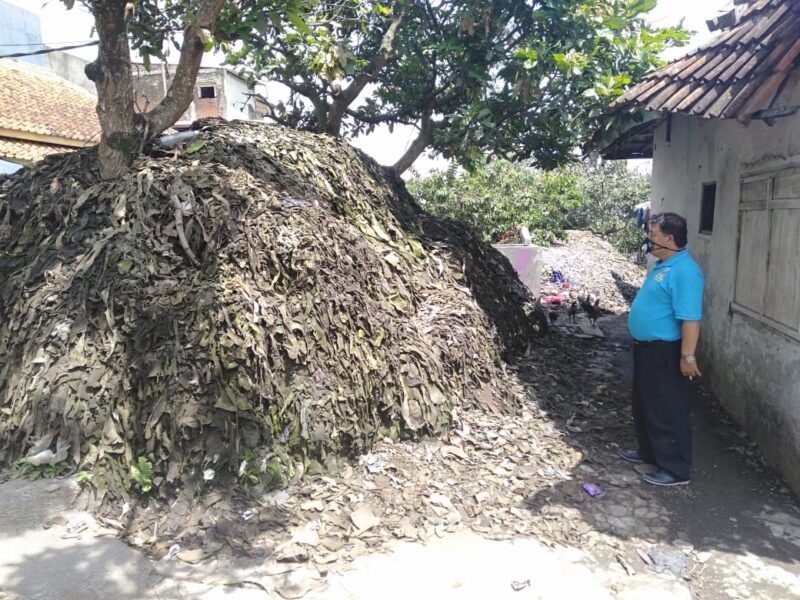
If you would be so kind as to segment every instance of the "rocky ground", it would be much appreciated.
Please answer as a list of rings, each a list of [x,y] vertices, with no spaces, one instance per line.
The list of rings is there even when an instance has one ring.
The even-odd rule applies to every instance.
[[[631,357],[625,332],[624,311],[644,273],[601,241],[576,231],[568,245],[547,249],[545,260],[549,270],[559,270],[574,286],[546,285],[544,294],[582,289],[597,293],[609,313],[598,322],[603,339],[588,339],[563,317],[527,358],[505,368],[508,386],[527,398],[516,416],[461,411],[449,437],[413,444],[386,439],[356,463],[343,466],[338,474],[314,478],[284,490],[229,502],[211,498],[201,512],[175,503],[171,522],[158,519],[129,526],[130,505],[97,520],[67,508],[77,489],[71,479],[46,482],[10,481],[0,486],[0,588],[30,598],[104,597],[127,598],[254,598],[495,597],[552,598],[574,597],[659,598],[800,598],[800,513],[796,499],[761,462],[758,453],[703,388],[695,388],[696,466],[694,480],[687,488],[665,490],[645,485],[636,470],[615,458],[616,447],[633,442],[627,391]],[[198,528],[198,544],[178,545],[171,536],[186,526]],[[156,553],[148,558],[135,551],[138,546]]]

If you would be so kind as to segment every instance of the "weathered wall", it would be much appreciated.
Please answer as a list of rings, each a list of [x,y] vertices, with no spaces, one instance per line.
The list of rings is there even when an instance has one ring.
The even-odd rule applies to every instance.
[[[527,244],[493,244],[493,247],[506,257],[509,261],[519,277],[521,282],[528,288],[534,297],[538,297],[541,287],[541,282],[544,265],[543,249],[541,247]]]
[[[178,122],[187,124],[197,119],[209,117],[220,117],[230,120],[238,119],[247,120],[255,120],[256,116],[252,91],[243,80],[223,69],[215,68],[201,68],[197,76],[194,101]],[[138,74],[134,81],[137,101],[142,110],[147,106],[151,108],[164,97],[164,78],[159,65],[154,65],[151,71],[146,71],[139,65]],[[216,95],[212,98],[200,98],[200,87],[214,86]],[[166,76],[166,86],[169,87],[175,66],[170,66]]]
[[[195,98],[194,103],[195,119],[210,117],[220,117],[227,118],[225,112],[225,106],[226,102],[224,84],[224,73],[217,69],[201,69],[198,74],[195,86]],[[200,98],[200,88],[205,86],[213,86],[215,89],[215,98]]]
[[[133,70],[134,75],[133,80],[135,99],[138,110],[145,112],[149,111],[162,100],[165,94],[165,78],[166,80],[166,89],[168,89],[174,72],[174,65],[167,70],[166,77],[162,72],[160,65],[154,64],[149,72],[141,65],[134,65]],[[196,118],[194,101],[178,121],[180,123],[190,123]]]
[[[709,382],[729,411],[757,442],[770,462],[781,471],[796,491],[800,491],[800,341],[733,309],[738,250],[740,185],[742,177],[763,171],[770,171],[800,164],[800,115],[778,120],[773,128],[760,121],[744,125],[736,121],[703,120],[685,116],[674,116],[671,129],[671,141],[667,141],[667,125],[661,125],[655,136],[652,207],[654,212],[670,210],[684,215],[688,219],[690,249],[706,275],[704,321],[700,354],[704,379]],[[699,233],[700,211],[703,183],[717,182],[716,210],[713,235]],[[785,106],[800,103],[800,88],[795,77],[778,105]],[[800,261],[800,240],[793,240],[798,256]]]
[[[46,54],[46,66],[57,75],[86,90],[96,96],[96,85],[85,76],[85,67],[89,61],[80,58],[67,53],[58,51]]]
[[[43,49],[40,24],[40,20],[38,16],[14,5],[4,2],[0,0],[0,44],[3,48],[3,54],[30,52]],[[45,58],[41,55],[21,57],[20,60],[41,66],[45,66]]]

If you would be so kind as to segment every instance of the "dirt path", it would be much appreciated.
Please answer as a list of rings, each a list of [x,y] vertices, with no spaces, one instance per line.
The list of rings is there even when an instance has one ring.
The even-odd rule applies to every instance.
[[[616,447],[634,442],[628,403],[633,360],[623,313],[600,320],[605,337],[599,343],[567,337],[561,327],[539,350],[538,357],[520,365],[520,376],[539,388],[540,403],[544,403],[554,423],[582,458],[561,481],[527,498],[528,510],[552,517],[553,528],[579,522],[590,528],[572,556],[586,571],[575,570],[564,554],[537,551],[529,546],[532,540],[521,538],[495,546],[466,538],[461,544],[438,540],[428,547],[399,545],[394,556],[369,556],[358,560],[352,573],[332,578],[332,589],[340,592],[334,598],[369,598],[376,581],[395,580],[392,589],[398,597],[425,596],[425,590],[438,590],[429,597],[474,598],[490,593],[502,597],[513,595],[510,585],[511,573],[519,573],[537,582],[524,597],[539,598],[579,597],[573,586],[589,580],[595,587],[590,597],[677,598],[690,593],[692,598],[714,600],[800,598],[800,511],[796,500],[778,476],[765,467],[756,449],[701,385],[693,389],[695,464],[693,483],[686,488],[660,489],[642,482],[639,471],[616,457]],[[563,364],[552,386],[541,385],[541,372],[555,360]],[[602,496],[590,497],[582,487],[589,482],[602,489]],[[404,579],[403,573],[429,573],[439,576]],[[595,384],[611,371],[611,384]],[[663,571],[662,579],[654,579],[654,571]],[[524,557],[531,559],[526,571]]]
[[[697,597],[711,599],[748,598],[781,598],[800,597],[800,515],[797,498],[790,493],[782,479],[766,466],[758,451],[709,393],[700,385],[693,387],[694,471],[692,484],[683,490],[651,490],[653,497],[667,512],[665,541],[671,538],[682,538],[709,559],[694,579],[692,587]],[[624,319],[617,318],[606,322],[607,345],[623,341],[627,336]],[[618,354],[616,366],[625,382],[629,385],[632,375],[630,351]]]

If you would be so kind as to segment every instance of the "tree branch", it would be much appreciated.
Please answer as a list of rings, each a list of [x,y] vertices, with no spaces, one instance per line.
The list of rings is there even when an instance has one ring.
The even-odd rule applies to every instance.
[[[347,109],[346,114],[357,120],[368,124],[377,125],[388,123],[397,123],[410,125],[414,123],[412,120],[403,117],[403,113],[396,111],[391,113],[379,114],[367,114],[363,112],[351,109]]]
[[[282,78],[276,81],[284,85],[294,92],[303,96],[304,96],[310,100],[314,97],[318,97],[322,95],[322,91],[306,80],[302,82],[298,82],[292,79]]]
[[[226,0],[203,0],[195,19],[186,28],[179,61],[172,84],[164,98],[146,117],[147,123],[146,140],[152,139],[176,122],[188,108],[194,97],[194,85],[204,52],[204,46],[202,30],[213,31]]]
[[[366,70],[358,74],[348,86],[335,96],[329,112],[325,132],[339,137],[341,131],[342,121],[347,109],[358,97],[369,82],[373,81],[378,74],[385,68],[391,58],[394,51],[395,38],[409,12],[410,2],[405,2],[400,12],[387,29],[383,36],[377,53]]]
[[[442,27],[436,17],[436,10],[432,6],[430,0],[426,0],[425,5],[426,13],[428,17],[429,22],[441,36],[443,33]]]
[[[400,159],[391,167],[398,176],[406,171],[433,141],[433,134],[437,125],[432,119],[432,110],[429,106],[425,111],[422,117],[420,125],[420,133]]]

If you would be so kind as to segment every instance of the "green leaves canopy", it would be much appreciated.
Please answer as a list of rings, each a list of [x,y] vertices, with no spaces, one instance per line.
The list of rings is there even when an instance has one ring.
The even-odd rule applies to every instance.
[[[187,22],[191,22],[202,4],[202,0],[137,0],[128,2],[125,10],[128,15],[128,30],[131,49],[139,52],[148,68],[153,57],[163,60],[173,52],[180,56],[180,41]],[[208,31],[205,39],[206,51],[216,49],[232,53],[238,41],[247,39],[253,30],[270,26],[279,30],[285,22],[301,27],[306,10],[314,4],[314,0],[226,0],[215,28]],[[79,0],[95,16],[101,6],[109,0]],[[75,6],[77,0],[61,0],[69,10]]]
[[[666,47],[684,42],[688,36],[682,28],[652,29],[642,17],[657,5],[654,0],[396,0],[392,2],[342,0],[318,3],[312,12],[307,32],[296,28],[258,30],[231,59],[259,75],[284,83],[293,92],[288,105],[276,105],[272,116],[288,124],[352,137],[373,130],[377,125],[418,124],[423,143],[415,152],[429,145],[437,152],[468,166],[487,154],[513,159],[533,157],[542,166],[552,166],[570,158],[573,151],[603,125],[604,106],[645,73],[661,64],[658,55]],[[340,123],[329,123],[343,114],[347,117]]]

